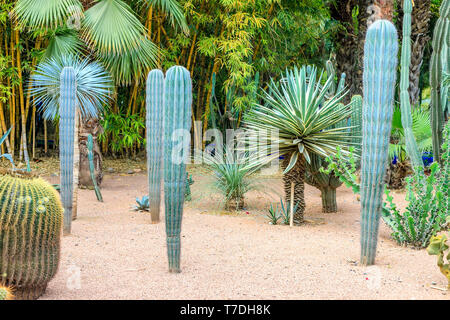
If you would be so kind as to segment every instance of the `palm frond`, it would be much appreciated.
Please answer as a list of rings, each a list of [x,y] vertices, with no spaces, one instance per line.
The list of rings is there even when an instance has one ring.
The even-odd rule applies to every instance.
[[[44,54],[44,58],[50,59],[65,56],[75,56],[79,55],[83,47],[83,42],[79,39],[78,35],[74,30],[68,29],[57,29],[50,37],[49,42]]]
[[[153,6],[161,9],[165,13],[167,14],[169,18],[172,25],[175,26],[175,22],[179,27],[180,26],[183,32],[187,35],[189,34],[189,29],[185,17],[183,10],[180,4],[175,0],[140,0],[147,4],[147,6]]]
[[[83,20],[83,25],[82,38],[92,47],[96,49],[99,54],[119,55],[131,50],[135,49],[140,45],[145,32],[145,28],[139,20],[134,14],[128,4],[121,0],[103,0],[98,2],[85,12],[85,16]]]
[[[37,66],[36,71],[31,75],[32,82],[32,86],[30,90],[30,94],[34,99],[34,103],[43,114],[45,119],[56,119],[59,115],[60,79],[61,70],[65,67],[73,67],[76,73],[77,93],[77,103],[83,118],[97,117],[99,112],[110,100],[113,87],[111,77],[99,63],[95,62],[91,62],[88,58],[81,60],[73,56],[64,56],[57,58],[47,59]]]
[[[82,6],[79,0],[18,0],[13,10],[13,14],[18,18],[20,23],[28,26],[32,28],[38,28],[49,29],[64,25],[73,14],[80,14],[82,11]]]

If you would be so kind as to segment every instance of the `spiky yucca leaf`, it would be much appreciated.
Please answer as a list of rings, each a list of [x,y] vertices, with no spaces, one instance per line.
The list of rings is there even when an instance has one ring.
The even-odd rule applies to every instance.
[[[346,92],[341,90],[334,96],[327,100],[326,95],[335,80],[330,76],[323,86],[321,83],[323,72],[317,78],[317,67],[304,66],[300,69],[296,68],[287,71],[282,81],[277,84],[272,79],[268,90],[261,95],[266,105],[257,104],[251,109],[244,119],[248,132],[251,151],[259,150],[258,156],[254,158],[258,161],[268,162],[276,158],[281,154],[291,154],[290,162],[285,171],[286,174],[294,165],[301,155],[309,162],[311,153],[325,157],[335,154],[338,146],[347,146],[351,144],[348,126],[333,126],[351,116],[351,109],[340,103]],[[271,152],[271,146],[278,144],[279,154]],[[341,150],[346,155],[347,149]],[[278,136],[272,134],[278,131]]]
[[[34,98],[35,105],[40,105],[40,109],[46,119],[55,119],[59,116],[60,80],[60,74],[64,67],[71,67],[75,68],[77,88],[77,104],[83,117],[92,117],[96,118],[103,105],[109,102],[113,87],[111,77],[100,64],[96,62],[92,62],[88,59],[80,60],[73,56],[62,56],[64,57],[46,60],[37,66],[35,73],[31,77],[33,82],[30,93]]]

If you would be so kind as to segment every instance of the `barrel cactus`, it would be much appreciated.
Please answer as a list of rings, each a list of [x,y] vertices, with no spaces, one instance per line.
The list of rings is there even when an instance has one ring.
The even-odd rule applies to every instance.
[[[0,285],[14,287],[16,299],[36,299],[44,293],[48,283],[56,273],[58,268],[60,251],[60,239],[63,220],[63,208],[57,191],[47,182],[29,173],[25,173],[2,171],[0,178],[0,251],[2,255],[0,262]]]
[[[192,89],[192,85],[189,71],[185,68],[180,66],[174,66],[167,71],[164,88],[164,103],[165,107],[164,128],[164,187],[165,209],[165,216],[167,240],[167,248],[169,264],[169,272],[177,273],[181,271],[180,266],[180,238],[181,226],[186,184],[186,163],[189,158],[191,119]]]
[[[363,90],[364,94],[362,134],[363,133],[361,165],[361,263],[365,265],[374,265],[377,244],[379,221],[382,209],[384,185],[384,175],[386,171],[393,110],[393,106],[396,77],[398,45],[397,32],[393,24],[386,20],[378,20],[371,25],[367,31],[364,50]]]
[[[150,72],[147,79],[146,96],[146,102],[147,154],[147,162],[149,186],[150,208],[151,218],[153,223],[159,222],[160,218],[160,206],[161,198],[160,194],[161,182],[161,169],[163,149],[163,142],[162,137],[164,110],[164,75],[161,70],[155,69]]]

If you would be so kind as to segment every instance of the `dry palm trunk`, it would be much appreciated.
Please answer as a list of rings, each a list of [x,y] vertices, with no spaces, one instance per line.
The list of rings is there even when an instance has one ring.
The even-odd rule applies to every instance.
[[[332,3],[330,7],[330,13],[332,18],[340,22],[343,28],[339,30],[336,36],[335,41],[337,45],[336,56],[336,65],[337,73],[339,74],[346,73],[346,80],[349,85],[350,94],[344,98],[346,103],[349,102],[350,98],[358,92],[356,84],[354,80],[355,76],[358,71],[357,66],[358,58],[357,51],[358,53],[357,35],[359,30],[354,27],[352,12],[358,4],[358,0],[346,0]]]
[[[295,226],[303,223],[304,219],[305,204],[304,193],[305,166],[304,157],[299,157],[299,158],[294,166],[290,171],[283,175],[283,180],[286,204],[291,201],[291,183],[294,182],[294,206],[298,204],[295,212],[293,218]],[[285,155],[281,165],[283,170],[289,165],[290,155]],[[286,206],[289,208],[289,205]]]
[[[411,53],[411,62],[409,76],[410,85],[409,86],[409,92],[411,104],[413,107],[419,103],[420,97],[420,89],[419,84],[421,68],[423,61],[424,50],[427,43],[431,38],[428,33],[429,24],[431,12],[430,9],[430,0],[415,0],[412,15],[412,21],[411,40],[412,44]]]
[[[98,135],[102,133],[103,129],[97,119],[92,118],[86,121],[83,121],[80,127],[79,140],[80,163],[79,164],[79,185],[87,187],[94,187],[93,182],[91,178],[89,164],[87,142],[89,134],[93,136],[93,140],[94,174],[98,186],[100,186],[103,177],[102,166],[102,157],[100,149],[98,142]]]

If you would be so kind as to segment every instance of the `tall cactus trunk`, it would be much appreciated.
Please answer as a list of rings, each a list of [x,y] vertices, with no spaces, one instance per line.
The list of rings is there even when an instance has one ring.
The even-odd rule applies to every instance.
[[[65,236],[71,233],[72,216],[74,199],[74,189],[75,185],[74,180],[74,170],[75,172],[74,161],[75,137],[77,132],[76,119],[76,77],[75,70],[71,67],[66,67],[62,70],[60,78],[61,82],[60,103],[59,143],[60,147],[60,170],[61,198],[64,209],[63,231]]]
[[[441,146],[443,141],[444,113],[441,98],[442,62],[441,57],[441,52],[445,47],[444,42],[449,43],[450,34],[450,23],[449,19],[450,11],[450,0],[443,0],[440,9],[440,16],[436,23],[433,35],[432,45],[433,51],[431,56],[430,69],[431,104],[430,102],[431,112],[432,138],[433,148],[433,156],[435,161],[441,162]]]
[[[423,163],[412,129],[412,122],[411,107],[409,97],[409,73],[411,61],[411,20],[412,4],[411,0],[404,0],[403,5],[404,14],[403,19],[403,33],[401,57],[401,67],[400,90],[401,114],[401,119],[404,132],[407,153],[411,161],[412,166],[415,171],[418,168],[423,168]]]
[[[177,273],[181,272],[180,265],[180,236],[185,192],[186,176],[186,163],[189,158],[191,119],[192,91],[192,85],[189,71],[183,67],[175,66],[167,70],[164,88],[165,119],[164,124],[164,183],[165,215],[169,272]]]
[[[81,117],[77,105],[76,107],[74,135],[74,148],[73,155],[74,153],[73,164],[73,192],[72,215],[72,220],[77,220],[77,201],[78,197],[79,175],[80,154],[79,141],[79,129],[81,121]]]
[[[161,70],[155,69],[150,72],[147,79],[146,96],[146,101],[147,155],[147,163],[149,188],[150,210],[152,223],[158,223],[160,219],[161,185],[161,169],[163,149],[162,132],[163,134],[164,104],[164,75]]]
[[[363,125],[363,146],[361,162],[361,261],[362,265],[372,265],[375,261],[378,234],[379,220],[382,209],[384,182],[383,178],[386,171],[393,110],[394,94],[396,79],[398,43],[396,30],[392,23],[386,20],[378,20],[369,27],[366,37],[364,52],[364,65],[363,82],[364,88]]]

